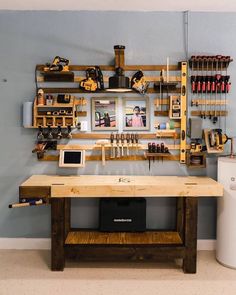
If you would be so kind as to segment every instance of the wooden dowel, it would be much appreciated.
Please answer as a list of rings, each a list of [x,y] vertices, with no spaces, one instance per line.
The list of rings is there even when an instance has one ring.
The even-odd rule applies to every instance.
[[[9,204],[9,208],[14,208],[25,207],[32,206],[36,206],[44,204],[43,201],[44,200],[37,200],[39,201],[25,202],[19,203]]]

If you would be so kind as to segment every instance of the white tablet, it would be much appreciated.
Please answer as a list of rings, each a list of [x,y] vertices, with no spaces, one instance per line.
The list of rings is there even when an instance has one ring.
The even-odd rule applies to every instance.
[[[59,167],[84,167],[85,165],[85,150],[60,150],[59,165]]]

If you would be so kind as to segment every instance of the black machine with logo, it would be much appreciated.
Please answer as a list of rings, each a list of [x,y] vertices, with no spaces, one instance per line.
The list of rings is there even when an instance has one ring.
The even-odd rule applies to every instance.
[[[99,227],[100,231],[111,232],[141,232],[146,231],[146,199],[144,198],[101,198],[100,201]]]

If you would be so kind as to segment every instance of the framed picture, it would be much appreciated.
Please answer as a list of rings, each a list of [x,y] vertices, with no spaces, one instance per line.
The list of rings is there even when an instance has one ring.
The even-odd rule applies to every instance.
[[[147,97],[143,97],[141,98],[123,98],[123,129],[126,130],[149,130],[150,126],[149,105],[149,98]]]
[[[118,130],[118,102],[117,98],[112,98],[108,97],[110,98],[92,98],[92,130]]]

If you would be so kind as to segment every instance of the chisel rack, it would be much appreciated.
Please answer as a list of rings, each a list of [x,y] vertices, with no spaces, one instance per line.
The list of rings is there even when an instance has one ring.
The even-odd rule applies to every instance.
[[[122,157],[117,158],[117,157],[111,159],[110,154],[111,147],[117,149],[117,147],[113,146],[109,143],[108,143],[104,145],[105,153],[105,161],[135,161],[146,160],[147,158],[146,153],[139,153],[148,149],[148,145],[146,144],[130,145],[129,148],[129,156],[126,155]],[[68,145],[57,145],[57,150],[59,151],[64,149],[69,150],[73,150],[77,149],[81,150],[85,150],[89,152],[94,152],[101,151],[101,145],[99,144],[70,144]],[[58,161],[59,159],[59,155],[49,155],[45,154],[43,158],[39,159],[41,161]],[[91,155],[86,155],[86,161],[99,161],[101,160],[101,156],[97,154],[89,154]],[[179,160],[179,155],[174,155],[170,153],[166,154],[164,160],[177,161]],[[175,151],[180,149],[180,145],[166,145],[170,151]],[[125,155],[126,153],[127,145],[124,145]],[[161,156],[156,154],[155,154],[157,156]],[[189,146],[186,147],[189,148]]]

